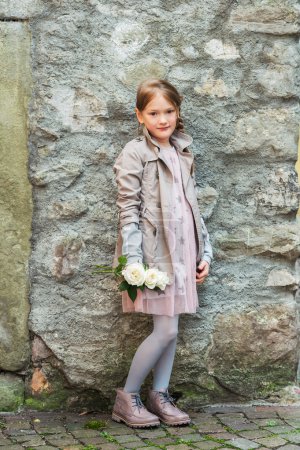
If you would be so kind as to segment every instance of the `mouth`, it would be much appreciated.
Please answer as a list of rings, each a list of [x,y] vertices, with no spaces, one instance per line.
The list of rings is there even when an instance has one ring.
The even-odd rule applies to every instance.
[[[158,128],[159,130],[163,131],[169,128],[169,126],[165,127]]]

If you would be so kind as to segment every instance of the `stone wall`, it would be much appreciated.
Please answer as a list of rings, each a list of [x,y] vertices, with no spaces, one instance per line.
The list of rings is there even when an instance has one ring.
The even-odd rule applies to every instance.
[[[299,112],[299,6],[296,1],[169,0],[144,2],[39,0],[28,0],[12,7],[9,1],[0,0],[0,18],[30,26],[31,38],[32,95],[29,110],[29,177],[33,190],[32,236],[29,269],[31,311],[29,325],[32,345],[31,360],[24,358],[17,368],[0,368],[9,371],[21,370],[18,381],[25,384],[25,405],[41,409],[78,406],[110,408],[115,395],[114,388],[123,384],[136,348],[151,329],[151,318],[141,314],[123,314],[117,284],[110,276],[92,277],[93,263],[111,264],[117,231],[116,187],[112,166],[123,145],[137,134],[134,106],[136,86],[143,79],[150,76],[166,78],[176,85],[184,97],[182,112],[187,132],[194,137],[192,148],[195,155],[200,208],[209,230],[214,252],[210,275],[204,285],[198,287],[200,307],[196,315],[182,315],[176,356],[170,388],[182,406],[196,407],[206,402],[294,399],[293,387],[298,381],[299,339],[298,306],[300,277],[299,187],[296,170]],[[21,346],[14,347],[15,359],[28,340],[24,337]],[[150,375],[143,389],[151,383]]]
[[[30,255],[30,239],[31,233],[32,197],[31,186],[28,179],[27,118],[28,101],[31,94],[31,73],[29,61],[30,51],[30,32],[28,26],[24,23],[12,22],[0,22],[0,58],[1,62],[0,81],[0,221],[0,233],[1,237],[0,254],[1,280],[0,305],[0,409],[15,409],[24,402],[24,393],[23,372],[30,362],[30,352],[29,333],[27,324],[29,311],[29,292],[28,259]]]

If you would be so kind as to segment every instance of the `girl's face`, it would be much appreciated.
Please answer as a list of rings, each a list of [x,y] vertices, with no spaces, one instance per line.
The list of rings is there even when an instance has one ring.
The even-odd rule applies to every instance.
[[[151,100],[147,105],[143,111],[139,111],[136,107],[135,111],[139,122],[145,125],[149,132],[160,144],[164,144],[169,145],[170,142],[169,139],[176,127],[177,115],[177,110],[173,104],[169,101],[160,93],[156,93]]]

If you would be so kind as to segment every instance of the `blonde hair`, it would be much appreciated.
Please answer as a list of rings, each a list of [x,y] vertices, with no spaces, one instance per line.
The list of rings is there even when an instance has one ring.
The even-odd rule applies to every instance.
[[[179,131],[184,132],[184,127],[182,118],[180,116],[180,108],[183,98],[172,84],[166,80],[158,79],[153,78],[145,80],[139,84],[137,91],[136,100],[136,108],[141,112],[145,109],[147,105],[152,99],[157,92],[160,92],[169,102],[173,104],[176,109],[178,114],[176,128]]]

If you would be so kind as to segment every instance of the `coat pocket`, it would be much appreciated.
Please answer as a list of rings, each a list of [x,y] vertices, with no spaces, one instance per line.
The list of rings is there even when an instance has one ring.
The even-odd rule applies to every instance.
[[[146,210],[140,218],[140,228],[142,232],[142,244],[143,258],[145,263],[151,263],[155,261],[156,255],[157,245],[158,233],[158,229],[157,225],[150,215]]]

